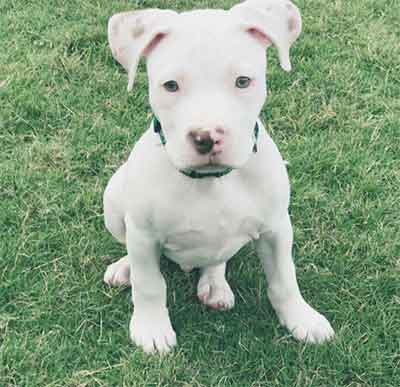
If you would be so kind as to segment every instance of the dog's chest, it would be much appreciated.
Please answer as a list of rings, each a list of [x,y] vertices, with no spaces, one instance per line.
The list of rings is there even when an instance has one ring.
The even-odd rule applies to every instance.
[[[164,213],[161,219],[161,238],[163,242],[163,253],[178,264],[189,267],[199,267],[226,261],[230,258],[243,246],[252,239],[257,239],[260,233],[265,229],[260,212],[252,199],[251,194],[244,189],[225,189],[221,187],[216,191],[207,192],[200,196],[196,192],[192,194],[188,193],[181,201]]]

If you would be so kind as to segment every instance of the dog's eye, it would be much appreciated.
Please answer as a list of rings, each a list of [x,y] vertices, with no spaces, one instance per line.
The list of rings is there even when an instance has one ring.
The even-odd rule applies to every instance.
[[[236,83],[235,84],[237,88],[245,88],[249,87],[249,86],[251,82],[251,78],[250,78],[246,76],[240,76],[236,79]]]
[[[169,80],[163,84],[163,87],[169,92],[177,92],[179,89],[179,87],[177,82],[173,80]]]

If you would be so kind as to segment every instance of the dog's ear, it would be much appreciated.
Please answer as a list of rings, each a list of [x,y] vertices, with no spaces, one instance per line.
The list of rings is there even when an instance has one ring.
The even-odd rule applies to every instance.
[[[169,33],[171,24],[171,19],[177,16],[176,12],[168,10],[151,9],[119,13],[114,15],[109,19],[108,26],[108,40],[113,56],[128,72],[128,92],[132,89],[140,57],[148,55],[165,36]]]
[[[289,51],[290,47],[298,37],[301,31],[301,16],[297,7],[290,0],[247,0],[231,8],[231,12],[240,18],[242,22],[242,28],[266,46],[272,44],[277,48],[281,67],[287,71],[291,71],[291,65],[289,55]]]

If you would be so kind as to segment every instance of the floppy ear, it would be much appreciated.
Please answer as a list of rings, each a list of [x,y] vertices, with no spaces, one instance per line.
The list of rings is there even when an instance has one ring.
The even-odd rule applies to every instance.
[[[171,22],[171,18],[178,16],[176,12],[168,10],[152,9],[135,11],[119,13],[114,15],[109,19],[108,26],[108,40],[113,56],[128,72],[128,92],[132,89],[136,72],[140,57],[149,54],[162,39],[169,33]]]
[[[247,0],[231,8],[231,12],[239,17],[242,21],[242,28],[256,39],[268,46],[272,43],[277,48],[280,64],[283,69],[287,71],[291,71],[291,65],[289,55],[289,51],[290,47],[298,37],[301,31],[301,16],[297,7],[290,0]]]

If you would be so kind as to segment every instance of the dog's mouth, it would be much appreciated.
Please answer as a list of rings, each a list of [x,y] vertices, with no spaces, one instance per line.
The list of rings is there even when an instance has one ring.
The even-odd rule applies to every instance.
[[[194,178],[211,177],[221,177],[226,175],[230,173],[234,168],[233,166],[219,162],[214,158],[211,155],[207,163],[193,165],[187,166],[184,168],[180,169],[180,172],[187,176]]]
[[[183,169],[186,170],[193,170],[201,172],[218,172],[226,170],[228,168],[234,169],[230,166],[221,164],[206,164],[208,165],[195,166],[191,166]]]
[[[216,156],[210,155],[207,162],[205,163],[190,165],[184,168],[183,169],[183,170],[190,171],[196,171],[208,173],[225,171],[227,169],[233,169],[236,167],[224,163],[219,160],[218,156]]]
[[[209,163],[204,165],[188,167],[184,169],[180,169],[180,172],[186,176],[197,179],[200,178],[210,178],[214,177],[218,178],[226,175],[230,173],[234,169],[233,167],[221,164],[215,164]]]

